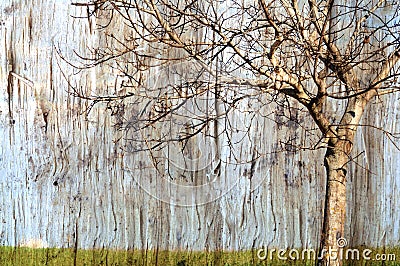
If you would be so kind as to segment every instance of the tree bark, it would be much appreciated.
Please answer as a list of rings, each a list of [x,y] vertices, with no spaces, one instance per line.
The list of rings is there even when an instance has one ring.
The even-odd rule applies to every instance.
[[[327,178],[326,182],[325,203],[322,234],[321,233],[319,265],[324,265],[335,266],[342,265],[342,260],[343,248],[348,243],[344,237],[344,228],[346,217],[346,186],[347,182],[346,177],[348,164],[350,160],[350,154],[352,150],[356,131],[366,106],[370,99],[374,96],[373,91],[364,95],[349,99],[346,109],[339,124],[335,130],[329,133],[329,137],[328,145],[324,160]]]
[[[328,148],[326,153],[324,162],[327,176],[325,204],[323,229],[320,253],[320,265],[342,265],[342,252],[344,237],[344,228],[346,216],[346,180],[348,157],[348,153],[345,151],[349,141],[341,140],[331,147]]]

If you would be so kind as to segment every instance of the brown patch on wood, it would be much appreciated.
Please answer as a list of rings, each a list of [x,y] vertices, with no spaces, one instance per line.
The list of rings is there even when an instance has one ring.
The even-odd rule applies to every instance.
[[[346,143],[345,141],[344,147],[344,151],[347,155],[350,154],[351,150],[352,150],[353,144],[351,141],[347,141]]]

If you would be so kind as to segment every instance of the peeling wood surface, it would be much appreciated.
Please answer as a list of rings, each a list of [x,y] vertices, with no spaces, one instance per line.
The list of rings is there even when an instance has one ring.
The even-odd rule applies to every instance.
[[[79,15],[67,0],[48,0],[22,1],[2,0],[0,4],[0,133],[2,137],[0,151],[0,245],[31,245],[80,248],[191,249],[195,250],[214,249],[240,250],[265,246],[282,248],[301,247],[318,247],[320,233],[325,185],[322,150],[295,153],[288,152],[274,153],[259,159],[256,164],[222,165],[221,175],[225,180],[236,179],[237,184],[221,198],[203,205],[191,207],[180,207],[156,200],[139,186],[137,181],[156,180],[157,175],[146,153],[126,154],[123,149],[125,133],[112,126],[117,122],[104,105],[99,104],[87,115],[80,114],[88,107],[88,103],[68,95],[66,82],[61,73],[53,46],[60,46],[65,54],[72,56],[72,50],[85,51],[86,44],[97,41],[87,22],[74,20],[70,15]],[[357,141],[354,153],[355,161],[350,167],[346,237],[351,245],[386,246],[400,246],[400,168],[398,164],[400,153],[383,133],[370,127],[361,127],[357,134]],[[254,144],[267,153],[279,147],[279,143],[293,137],[301,144],[308,137],[293,123],[278,125],[270,120],[259,118],[252,120],[244,115],[231,118],[238,125],[251,123],[249,141],[235,147],[242,158],[251,159]],[[363,123],[371,123],[399,133],[399,104],[396,96],[386,96],[370,106]],[[105,68],[67,76],[88,92],[107,92],[107,83],[113,79]],[[311,123],[307,118],[299,123]],[[254,180],[263,180],[260,186]],[[229,150],[224,155],[229,158]]]

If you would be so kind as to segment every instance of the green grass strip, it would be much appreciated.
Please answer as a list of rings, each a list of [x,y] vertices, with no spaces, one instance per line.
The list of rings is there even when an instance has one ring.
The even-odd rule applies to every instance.
[[[310,260],[291,260],[286,253],[287,260],[278,260],[276,252],[271,260],[269,256],[264,260],[260,260],[257,256],[257,250],[249,251],[214,251],[210,252],[192,251],[175,251],[133,250],[128,251],[103,249],[95,250],[86,250],[80,249],[76,250],[67,248],[48,248],[36,249],[30,248],[0,247],[0,265],[20,266],[28,266],[53,265],[57,266],[80,265],[138,265],[185,266],[192,265],[227,266],[274,265],[279,266],[288,265],[311,266],[316,264]],[[385,249],[372,249],[371,260],[344,260],[346,266],[391,265],[400,265],[400,248],[387,248]],[[386,261],[377,261],[375,255],[384,253],[386,257]],[[387,254],[394,254],[395,260],[390,262]]]

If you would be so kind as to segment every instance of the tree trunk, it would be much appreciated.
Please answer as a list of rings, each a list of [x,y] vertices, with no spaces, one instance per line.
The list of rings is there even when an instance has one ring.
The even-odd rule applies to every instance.
[[[351,145],[349,140],[340,140],[327,149],[324,160],[327,177],[325,202],[324,219],[321,243],[320,257],[320,261],[319,265],[326,265],[333,266],[342,265],[342,248],[346,245],[346,241],[344,238],[344,229],[346,214],[346,177],[347,171],[348,155],[351,149]]]
[[[367,103],[373,96],[373,92],[366,95],[349,99],[346,109],[337,128],[325,136],[329,137],[328,146],[324,160],[327,178],[326,182],[325,203],[322,232],[321,236],[320,247],[319,265],[324,265],[335,266],[342,265],[343,249],[347,244],[344,234],[344,228],[346,217],[346,186],[347,182],[346,177],[350,154],[352,150],[356,131]]]

